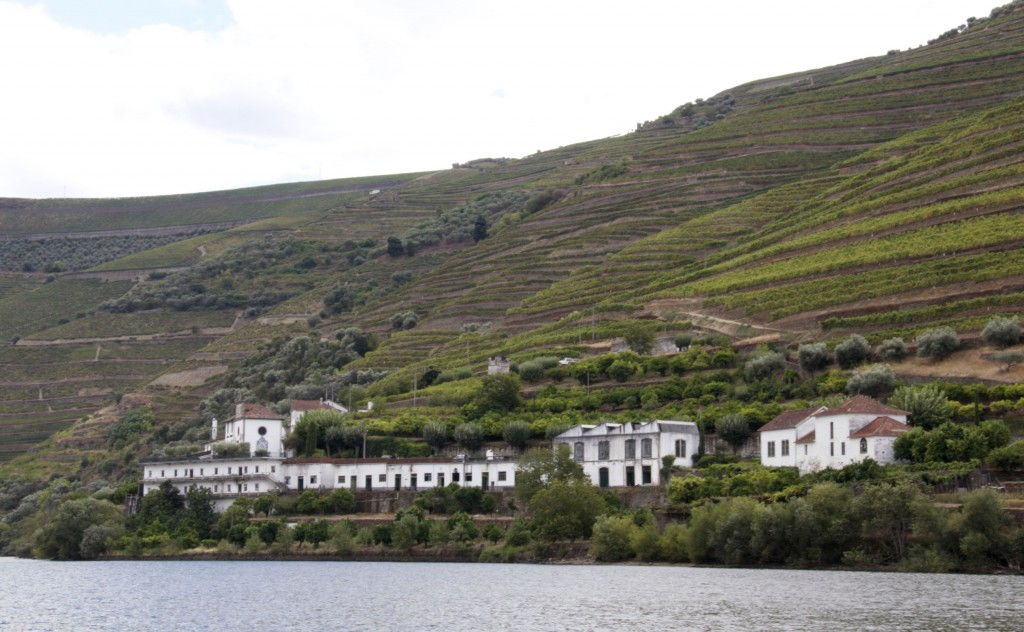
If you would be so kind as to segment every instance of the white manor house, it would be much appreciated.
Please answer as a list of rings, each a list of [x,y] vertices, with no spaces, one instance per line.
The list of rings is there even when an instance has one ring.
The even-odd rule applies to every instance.
[[[870,458],[882,465],[896,462],[893,448],[896,438],[910,429],[907,423],[909,413],[880,403],[864,395],[858,395],[833,408],[823,407],[785,411],[759,429],[761,462],[769,466],[796,466],[802,474],[829,468],[837,469]]]

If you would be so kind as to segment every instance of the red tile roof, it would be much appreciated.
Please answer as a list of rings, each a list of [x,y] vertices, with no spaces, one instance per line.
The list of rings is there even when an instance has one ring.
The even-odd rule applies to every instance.
[[[319,409],[330,409],[330,406],[321,400],[291,400],[291,410],[296,411],[301,411]]]
[[[239,405],[241,406],[241,418],[258,419],[274,419],[283,420],[283,417],[272,411],[263,405],[254,403],[244,403]]]
[[[795,428],[801,422],[808,418],[820,408],[809,408],[786,411],[781,413],[758,430],[760,432]]]
[[[886,415],[896,415],[905,416],[910,414],[909,412],[885,405],[873,399],[863,395],[856,395],[839,406],[817,413],[813,416],[821,417],[844,414],[863,414]]]
[[[881,416],[876,418],[860,429],[850,435],[850,439],[872,437],[896,437],[910,430],[909,426],[905,424],[886,416]]]
[[[816,434],[816,430],[811,430],[810,432],[796,440],[796,444],[810,444],[815,442]]]

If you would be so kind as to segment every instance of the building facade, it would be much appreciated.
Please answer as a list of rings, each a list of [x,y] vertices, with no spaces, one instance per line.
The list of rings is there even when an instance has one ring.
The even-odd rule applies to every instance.
[[[556,436],[554,440],[555,446],[566,445],[574,459],[580,463],[593,484],[602,487],[659,485],[663,455],[672,455],[674,465],[692,467],[699,448],[700,434],[695,423],[687,421],[670,421],[656,420],[645,423],[578,425]]]
[[[909,412],[888,406],[862,395],[857,395],[836,407],[785,411],[760,429],[760,448],[762,464],[774,466],[793,466],[806,473],[828,468],[838,469],[870,458],[881,464],[890,464],[896,462],[893,446],[896,438],[910,429],[907,423]]]

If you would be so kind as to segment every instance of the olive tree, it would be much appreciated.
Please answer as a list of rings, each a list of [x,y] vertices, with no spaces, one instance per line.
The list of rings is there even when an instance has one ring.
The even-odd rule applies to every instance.
[[[732,447],[734,454],[740,449],[749,437],[751,433],[749,424],[745,418],[739,414],[727,414],[718,420],[715,426],[717,435]]]
[[[854,334],[835,347],[835,353],[836,360],[840,367],[846,369],[852,368],[864,362],[868,358],[870,351],[870,347],[866,339],[862,336],[858,334]]]
[[[812,373],[826,367],[829,362],[829,354],[826,345],[823,343],[801,344],[798,349],[798,356],[801,369],[808,373]]]
[[[529,424],[523,421],[515,420],[509,422],[504,428],[502,434],[503,439],[511,446],[521,450],[526,446],[531,434]]]
[[[1004,348],[1019,343],[1021,339],[1021,327],[1017,317],[999,317],[997,316],[990,319],[981,331],[981,336],[985,343],[991,346],[999,348]]]
[[[959,338],[955,330],[947,326],[929,330],[916,337],[917,353],[919,357],[936,360],[940,360],[949,356],[958,348],[960,343]]]
[[[847,391],[851,394],[861,394],[873,397],[878,397],[890,392],[895,384],[895,374],[888,365],[875,365],[854,373],[847,382]]]
[[[883,340],[878,346],[876,350],[876,354],[879,359],[886,361],[901,361],[907,357],[908,353],[907,346],[903,339],[898,337]]]
[[[470,451],[478,449],[482,445],[484,437],[484,431],[481,425],[474,423],[463,423],[454,429],[453,437],[460,446]]]
[[[444,447],[448,440],[449,433],[447,425],[442,422],[436,421],[425,424],[422,430],[422,436],[426,443],[432,447],[436,451]]]

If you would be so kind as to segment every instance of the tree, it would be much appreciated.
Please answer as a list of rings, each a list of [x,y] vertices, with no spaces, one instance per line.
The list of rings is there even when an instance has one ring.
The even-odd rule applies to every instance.
[[[557,480],[534,494],[529,503],[529,511],[538,535],[547,540],[572,540],[590,537],[595,519],[606,511],[607,507],[603,498],[588,481],[571,481]]]
[[[624,343],[634,352],[640,354],[646,354],[650,352],[653,346],[654,340],[654,335],[646,328],[639,325],[631,325],[624,334]]]
[[[744,368],[747,379],[764,379],[783,369],[785,362],[784,356],[780,353],[767,351],[767,352],[760,353],[746,362]]]
[[[472,235],[474,242],[478,242],[484,239],[488,236],[488,228],[486,219],[481,215],[477,215],[475,219],[472,231]]]
[[[950,327],[939,327],[923,333],[916,337],[917,353],[919,357],[935,360],[941,360],[952,354],[959,346],[959,338],[954,329]]]
[[[150,430],[155,419],[152,409],[146,406],[133,409],[124,414],[108,431],[108,441],[111,447],[118,448],[123,446],[135,438]]]
[[[512,447],[522,450],[526,446],[531,434],[529,424],[523,421],[514,420],[507,423],[502,432],[503,439]]]
[[[635,555],[630,543],[637,528],[630,516],[603,516],[598,518],[593,527],[590,550],[592,555],[599,561],[606,562],[616,562],[632,558]]]
[[[904,360],[908,354],[907,346],[903,339],[898,337],[887,339],[880,343],[876,350],[876,354],[878,358],[884,361],[892,361],[896,362]]]
[[[193,486],[186,493],[184,514],[182,524],[193,531],[199,539],[209,538],[212,529],[217,519],[213,501],[212,493],[208,488]]]
[[[853,334],[846,340],[836,346],[835,351],[836,360],[840,367],[844,369],[852,368],[862,363],[868,358],[870,351],[870,347],[866,339],[862,336],[858,334]]]
[[[539,448],[528,450],[518,461],[515,480],[517,496],[527,505],[530,500],[538,491],[555,482],[589,481],[579,463],[573,460],[568,445],[560,444],[555,449]]]
[[[387,237],[387,252],[390,257],[397,257],[401,256],[405,253],[405,249],[401,240],[398,237],[392,236]]]
[[[737,414],[727,414],[718,420],[715,427],[717,435],[730,445],[735,453],[741,448],[751,434],[750,426],[746,419],[741,415]]]
[[[997,316],[990,319],[981,331],[981,336],[985,343],[993,347],[1002,348],[1017,344],[1021,339],[1021,326],[1017,317],[1001,317]]]
[[[86,559],[83,554],[96,555],[106,549],[98,541],[102,535],[112,535],[121,526],[121,513],[112,503],[91,498],[65,500],[58,508],[55,514],[35,533],[34,542],[37,552],[41,557],[60,560],[71,560]],[[86,550],[83,552],[82,546],[87,530],[94,526],[112,529],[104,532],[92,531],[86,543]]]
[[[445,423],[438,421],[429,422],[423,426],[422,432],[422,436],[426,443],[432,447],[436,452],[445,446],[448,440],[448,427]]]
[[[625,358],[618,358],[611,363],[606,370],[607,375],[619,383],[623,382],[640,372],[641,366],[637,363]]]
[[[1024,363],[1024,352],[1016,351],[1002,351],[991,354],[988,359],[996,363],[1003,365],[1002,371],[1009,371],[1012,367],[1022,363]]]
[[[458,444],[467,450],[472,451],[479,449],[483,442],[484,436],[484,432],[483,427],[476,423],[468,422],[470,423],[464,423],[456,427],[453,433],[453,437]]]
[[[801,369],[808,373],[812,373],[820,370],[826,367],[829,362],[829,355],[827,347],[824,343],[800,344],[798,351],[799,362]]]
[[[522,402],[519,377],[511,372],[507,374],[497,374],[485,376],[482,380],[481,387],[477,392],[474,400],[480,412],[497,411],[507,412],[518,408]]]
[[[897,388],[889,401],[889,405],[910,412],[909,422],[913,424],[927,429],[935,427],[951,419],[952,413],[952,407],[947,399],[945,391],[933,385],[917,386],[904,386]]]
[[[875,365],[854,373],[847,382],[847,391],[851,394],[862,394],[874,397],[879,397],[891,391],[895,383],[895,374],[888,365]]]

